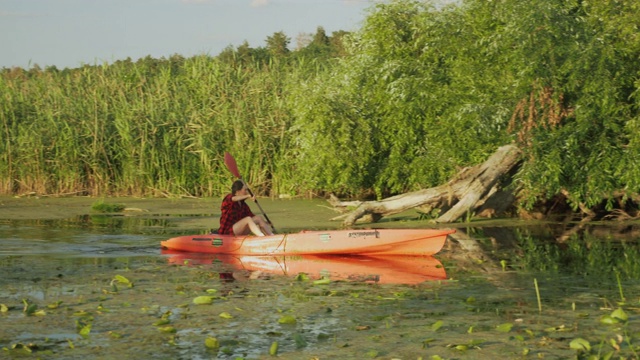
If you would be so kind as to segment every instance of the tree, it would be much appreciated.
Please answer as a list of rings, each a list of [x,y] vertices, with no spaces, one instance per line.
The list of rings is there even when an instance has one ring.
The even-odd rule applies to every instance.
[[[572,2],[507,0],[495,2],[468,0],[459,4],[437,9],[427,3],[416,1],[394,1],[378,4],[349,43],[348,56],[332,72],[297,93],[293,107],[297,122],[301,182],[349,196],[358,195],[362,189],[369,189],[378,197],[439,185],[462,168],[482,162],[498,147],[513,141],[522,149],[523,162],[515,175],[514,189],[523,210],[546,205],[548,201],[566,203],[575,211],[609,211],[637,207],[637,195],[640,191],[640,135],[637,76],[640,69],[640,43],[636,30],[640,6],[634,1]]]
[[[289,52],[288,46],[290,42],[290,38],[285,35],[281,30],[280,32],[276,32],[271,36],[267,37],[266,42],[266,47],[268,51],[272,56],[279,57],[286,56]]]

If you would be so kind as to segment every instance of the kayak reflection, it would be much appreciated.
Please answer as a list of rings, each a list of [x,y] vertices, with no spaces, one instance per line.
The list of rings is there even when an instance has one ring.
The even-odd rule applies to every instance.
[[[167,255],[170,264],[187,265],[223,263],[232,267],[234,271],[247,271],[252,273],[252,278],[257,277],[256,272],[295,277],[302,272],[312,279],[324,279],[364,282],[371,282],[383,284],[416,284],[427,281],[446,280],[446,271],[438,259],[428,256],[354,256],[332,255],[260,256],[247,256],[177,252],[163,249],[162,254]],[[221,279],[232,280],[229,274],[221,273]]]

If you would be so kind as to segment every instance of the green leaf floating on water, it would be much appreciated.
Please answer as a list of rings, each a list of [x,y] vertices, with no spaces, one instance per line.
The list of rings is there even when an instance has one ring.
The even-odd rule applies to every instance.
[[[207,337],[205,340],[205,347],[209,349],[216,350],[220,348],[220,344],[217,338],[213,337]]]
[[[513,324],[511,323],[506,323],[499,325],[496,327],[497,331],[506,333],[511,331]]]
[[[600,323],[607,325],[611,325],[620,323],[620,320],[617,318],[613,317],[610,315],[605,315],[600,318]]]
[[[8,312],[8,307],[4,304],[0,304],[0,312],[4,313]]]
[[[272,356],[276,356],[278,352],[278,347],[279,345],[277,341],[276,341],[272,343],[269,350],[269,354]]]
[[[625,311],[621,308],[617,308],[617,309],[613,311],[610,315],[605,315],[600,318],[600,322],[603,324],[610,325],[617,324],[621,322],[627,322],[628,320],[628,316]]]
[[[312,283],[315,285],[325,285],[330,284],[331,280],[328,278],[321,278],[323,279],[316,280]]]
[[[432,331],[434,331],[434,332],[438,330],[442,327],[444,321],[438,320],[431,326]]]
[[[90,324],[86,324],[79,329],[78,334],[84,338],[88,338],[89,334],[90,334],[92,325],[89,323]]]
[[[591,350],[591,346],[589,342],[587,340],[580,338],[576,338],[570,342],[570,348],[575,350],[588,352]]]
[[[172,326],[166,326],[164,327],[158,327],[159,331],[166,333],[175,333],[178,331]]]
[[[23,299],[24,309],[23,307],[23,312],[28,316],[35,315],[38,307],[37,304],[31,303],[30,303],[25,299]]]
[[[277,321],[281,324],[296,324],[297,321],[294,316],[288,315],[284,315],[286,316],[283,316]]]
[[[227,312],[223,312],[219,315],[221,318],[228,319],[232,319],[233,317],[232,315]]]
[[[47,308],[52,309],[57,309],[60,305],[61,304],[64,302],[60,300],[54,303],[47,305]]]
[[[610,316],[613,318],[618,319],[624,322],[628,321],[628,316],[624,311],[622,308],[618,308],[612,312]]]
[[[213,297],[209,296],[199,296],[193,299],[193,303],[197,305],[202,305],[211,304],[213,301]]]
[[[121,275],[115,275],[114,278],[111,283],[112,283],[112,286],[115,283],[119,283],[124,284],[131,288],[132,286],[133,288],[133,283],[128,279],[125,277]]]

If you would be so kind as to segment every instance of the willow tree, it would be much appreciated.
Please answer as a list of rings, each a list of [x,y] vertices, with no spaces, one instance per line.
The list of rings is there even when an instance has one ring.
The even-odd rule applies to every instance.
[[[296,100],[297,132],[299,136],[301,181],[320,188],[352,195],[362,188],[373,189],[377,197],[441,183],[454,173],[456,168],[474,165],[484,160],[499,146],[513,142],[521,148],[524,160],[515,177],[514,187],[521,207],[530,208],[553,199],[565,202],[574,210],[623,208],[637,203],[626,201],[640,193],[638,99],[638,84],[640,45],[637,29],[640,7],[636,2],[623,0],[598,2],[535,0],[524,2],[516,0],[492,1],[469,0],[441,9],[419,1],[395,1],[378,5],[367,18],[363,27],[352,39],[349,55],[333,73],[305,86]]]
[[[513,2],[503,6],[495,17],[502,22],[512,41],[503,45],[523,65],[516,68],[529,83],[528,94],[521,94],[521,99],[515,106],[510,128],[517,133],[517,141],[525,152],[525,162],[518,175],[522,203],[526,208],[550,199],[566,200],[571,207],[592,216],[599,210],[610,211],[614,209],[635,211],[638,202],[637,195],[640,190],[638,131],[638,79],[640,44],[636,30],[640,7],[634,2],[627,1],[579,2],[556,3],[544,1],[535,1],[525,5]]]
[[[504,130],[510,114],[504,104],[492,100],[490,94],[477,88],[489,88],[496,76],[474,78],[467,59],[461,59],[459,46],[471,40],[460,29],[458,7],[450,7],[439,10],[424,2],[393,2],[379,5],[367,18],[362,29],[352,36],[348,45],[349,56],[331,73],[311,83],[303,84],[293,106],[298,120],[295,130],[299,139],[299,181],[309,186],[348,195],[358,195],[360,191],[368,189],[379,198],[388,194],[437,185],[456,172],[458,167],[478,162],[494,150],[497,144],[506,142],[508,138]]]

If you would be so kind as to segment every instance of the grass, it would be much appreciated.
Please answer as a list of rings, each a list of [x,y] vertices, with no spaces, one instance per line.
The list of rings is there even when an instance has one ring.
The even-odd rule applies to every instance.
[[[99,212],[104,213],[115,213],[125,211],[123,210],[127,207],[123,204],[116,204],[118,203],[113,204],[105,203],[104,200],[99,200],[92,205],[92,209]]]

